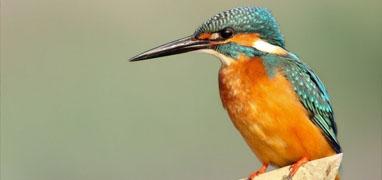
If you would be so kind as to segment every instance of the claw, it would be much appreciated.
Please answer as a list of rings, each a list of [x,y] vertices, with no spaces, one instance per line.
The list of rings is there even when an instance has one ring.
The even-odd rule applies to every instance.
[[[267,169],[269,164],[267,163],[263,163],[262,167],[256,171],[251,174],[248,178],[248,180],[252,180],[257,176],[266,172],[266,168]]]
[[[288,179],[292,179],[292,178],[297,172],[300,167],[304,164],[309,161],[307,157],[304,157],[302,158],[292,165],[291,164],[290,171],[290,172],[288,176]]]

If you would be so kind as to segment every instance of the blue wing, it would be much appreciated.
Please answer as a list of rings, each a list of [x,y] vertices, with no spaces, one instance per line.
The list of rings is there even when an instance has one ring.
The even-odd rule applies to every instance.
[[[327,91],[324,85],[321,81],[315,74],[310,67],[302,62],[296,57],[290,58],[285,58],[272,56],[268,56],[264,59],[267,61],[266,66],[271,66],[268,64],[279,64],[284,72],[286,77],[290,80],[293,86],[296,93],[299,97],[300,102],[305,106],[309,113],[311,121],[317,126],[319,127],[326,138],[336,152],[339,153],[341,152],[341,148],[337,139],[337,127],[334,118],[332,107],[330,103],[330,99]]]

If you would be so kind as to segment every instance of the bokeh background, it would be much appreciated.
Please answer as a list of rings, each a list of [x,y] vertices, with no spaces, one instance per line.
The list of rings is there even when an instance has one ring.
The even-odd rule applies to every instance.
[[[381,179],[381,156],[382,66],[381,46],[382,38],[382,0],[355,1],[341,0],[336,1],[276,0],[261,1],[245,0],[195,0],[191,1],[169,0],[108,0],[1,0],[1,180],[38,180],[169,179],[236,179],[246,176],[260,165],[229,120],[218,96],[217,75],[220,64],[215,58],[204,54],[192,53],[131,64],[126,60],[131,56],[165,42],[191,34],[197,26],[211,16],[221,11],[235,7],[256,5],[268,7],[279,21],[289,49],[298,54],[315,69],[325,83],[331,95],[339,128],[339,138],[345,153],[342,171],[343,179]]]

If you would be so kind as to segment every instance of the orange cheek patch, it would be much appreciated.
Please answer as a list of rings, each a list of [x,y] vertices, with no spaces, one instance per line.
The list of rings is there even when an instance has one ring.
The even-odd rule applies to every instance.
[[[210,38],[211,36],[211,34],[209,33],[204,33],[200,34],[197,38],[202,40],[206,40]]]
[[[254,42],[259,39],[259,35],[256,33],[251,33],[249,34],[246,33],[242,34],[238,34],[233,37],[227,41],[232,42],[233,42],[240,45],[245,46],[253,46],[253,42]]]

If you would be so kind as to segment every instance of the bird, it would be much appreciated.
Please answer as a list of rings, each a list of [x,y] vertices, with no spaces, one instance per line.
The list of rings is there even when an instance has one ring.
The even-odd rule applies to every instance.
[[[294,53],[286,48],[284,37],[276,20],[271,11],[263,7],[251,6],[233,8],[214,15],[197,28],[192,35],[164,44],[130,58],[130,61],[138,61],[195,51],[201,51],[217,57],[220,61],[221,65],[218,76],[220,99],[232,122],[252,151],[263,164],[258,170],[250,174],[248,179],[253,179],[257,176],[266,172],[268,166],[280,167],[291,165],[288,177],[292,178],[303,164],[309,161],[341,153],[342,151],[337,135],[337,127],[328,91],[315,72]],[[335,179],[339,179],[338,173]]]

